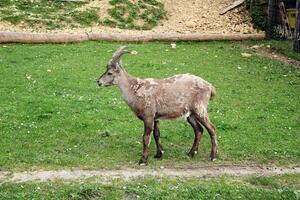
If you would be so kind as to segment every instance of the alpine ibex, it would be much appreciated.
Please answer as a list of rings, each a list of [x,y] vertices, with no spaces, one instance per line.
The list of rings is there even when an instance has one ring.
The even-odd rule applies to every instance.
[[[113,54],[112,58],[107,65],[106,73],[102,74],[98,81],[99,86],[103,86],[118,85],[123,95],[125,101],[136,115],[140,119],[144,122],[143,151],[139,164],[143,165],[147,164],[148,154],[148,149],[150,142],[150,135],[153,130],[154,138],[156,143],[157,151],[155,158],[162,159],[163,149],[160,140],[159,119],[172,119],[180,117],[185,117],[194,130],[195,135],[194,142],[188,156],[192,157],[197,153],[199,142],[203,133],[202,125],[207,129],[211,139],[211,160],[215,160],[217,153],[217,140],[215,128],[208,118],[207,108],[209,101],[216,94],[213,86],[208,82],[196,76],[189,74],[182,74],[173,76],[162,80],[150,79],[140,79],[129,75],[123,67],[120,60],[122,55],[126,52],[127,46],[122,46]]]

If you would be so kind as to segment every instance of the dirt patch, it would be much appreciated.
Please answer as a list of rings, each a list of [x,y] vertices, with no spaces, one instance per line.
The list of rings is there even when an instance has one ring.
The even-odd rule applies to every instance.
[[[297,68],[300,69],[300,61],[295,59],[290,58],[284,55],[279,53],[274,50],[266,48],[259,48],[255,49],[256,54],[261,56],[268,57],[275,60],[279,61],[286,64],[292,65]]]
[[[78,169],[74,170],[45,171],[17,172],[14,173],[10,172],[0,172],[0,182],[16,182],[39,181],[43,182],[45,181],[58,179],[67,180],[77,180],[89,178],[94,177],[98,177],[104,180],[121,179],[127,180],[131,178],[140,177],[150,176],[165,177],[183,177],[212,178],[227,175],[238,177],[252,175],[268,176],[273,175],[278,175],[290,173],[300,173],[300,166],[281,167],[251,166],[242,166],[230,165],[222,166],[209,166],[204,167],[189,169],[176,169],[166,168],[150,169],[144,168],[134,169],[108,170],[82,170]]]
[[[229,12],[224,15],[219,14],[222,10],[233,2],[233,0],[195,0],[183,1],[163,0],[166,9],[168,14],[168,20],[164,22],[162,26],[153,28],[153,31],[164,32],[164,31],[175,32],[190,32],[213,33],[255,33],[258,31],[253,28],[251,17],[245,7],[246,6],[241,6]]]
[[[78,33],[91,32],[100,33],[104,32],[113,33],[126,33],[130,34],[155,32],[160,33],[168,32],[187,33],[220,33],[224,34],[237,33],[245,34],[252,33],[258,33],[261,31],[254,29],[251,18],[244,5],[230,11],[223,15],[218,14],[235,0],[186,0],[182,1],[166,0],[161,0],[164,5],[167,12],[167,19],[160,24],[149,31],[125,30],[123,29],[106,27],[100,24],[91,26],[86,28],[65,28],[61,30],[48,30],[40,26],[27,27],[23,24],[14,25],[2,20],[0,22],[0,31],[31,32],[51,32],[55,33],[59,32],[72,33]],[[94,0],[78,9],[82,11],[91,8],[99,8],[99,12],[100,20],[105,20],[108,16],[107,11],[110,7],[109,0]]]

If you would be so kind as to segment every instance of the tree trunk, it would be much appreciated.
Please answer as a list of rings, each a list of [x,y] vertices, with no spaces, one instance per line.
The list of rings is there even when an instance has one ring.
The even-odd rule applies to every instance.
[[[268,39],[272,39],[273,37],[274,32],[274,28],[276,24],[276,15],[278,7],[277,8],[278,4],[278,0],[269,0],[268,8],[268,12],[267,27],[267,37]]]
[[[296,27],[294,39],[294,51],[300,53],[300,0],[297,0],[297,6],[296,4],[297,14],[298,12],[297,16]]]
[[[177,33],[140,33],[136,34],[116,33],[99,33],[73,34],[59,33],[55,34],[47,33],[33,33],[11,32],[0,32],[0,44],[3,43],[61,43],[74,42],[89,41],[107,41],[138,42],[161,41],[207,41],[234,40],[238,41],[243,40],[260,40],[265,39],[265,34],[258,33],[256,34],[212,34],[190,33],[183,34]]]

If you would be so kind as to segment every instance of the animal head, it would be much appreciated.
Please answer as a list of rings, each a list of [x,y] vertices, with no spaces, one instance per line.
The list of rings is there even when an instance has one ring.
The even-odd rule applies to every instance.
[[[97,82],[99,85],[100,86],[107,86],[114,85],[118,84],[119,79],[123,70],[121,62],[121,56],[126,53],[127,46],[121,46],[113,55],[110,61],[108,62],[106,71],[101,75]]]

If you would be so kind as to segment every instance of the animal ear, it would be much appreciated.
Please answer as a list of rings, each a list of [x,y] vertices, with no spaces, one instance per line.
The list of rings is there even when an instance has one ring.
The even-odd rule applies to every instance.
[[[127,53],[127,48],[129,47],[125,46],[122,46],[120,47],[119,48],[113,55],[112,58],[109,63],[111,66],[116,66],[117,63],[120,62],[121,56],[126,53]]]

